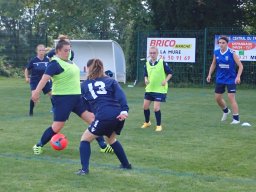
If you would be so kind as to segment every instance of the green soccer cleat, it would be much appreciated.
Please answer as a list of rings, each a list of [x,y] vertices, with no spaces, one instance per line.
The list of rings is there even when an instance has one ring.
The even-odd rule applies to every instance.
[[[43,153],[43,150],[41,146],[34,145],[33,147],[33,151],[35,155],[39,155]]]
[[[112,147],[108,144],[106,147],[107,148],[101,149],[100,148],[100,152],[105,153],[114,153],[114,151]]]
[[[156,126],[156,127],[155,131],[159,132],[162,131],[162,126],[160,125],[161,126]]]

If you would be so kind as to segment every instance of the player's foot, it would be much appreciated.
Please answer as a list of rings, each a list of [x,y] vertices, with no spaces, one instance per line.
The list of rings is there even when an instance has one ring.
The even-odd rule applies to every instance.
[[[119,167],[121,169],[132,169],[132,165],[130,164],[129,164],[125,166],[121,164]]]
[[[33,147],[33,151],[35,155],[39,155],[43,153],[43,150],[41,146],[34,145]]]
[[[227,113],[223,113],[221,120],[221,121],[225,121],[230,113],[231,113],[230,109],[229,108]]]
[[[156,126],[156,127],[155,131],[159,132],[162,131],[162,126],[160,125],[161,126]]]
[[[238,121],[234,119],[233,120],[230,124],[236,125],[234,124],[240,124],[240,121]]]
[[[145,121],[141,127],[142,128],[148,128],[151,124],[150,120],[148,123],[146,122]]]
[[[89,170],[88,169],[85,171],[81,169],[80,169],[76,172],[75,173],[76,175],[83,176],[89,174]]]
[[[100,152],[105,153],[114,153],[114,151],[112,147],[108,144],[106,147],[107,148],[101,149],[100,148]]]
[[[33,116],[33,111],[30,111],[29,114],[29,116]]]

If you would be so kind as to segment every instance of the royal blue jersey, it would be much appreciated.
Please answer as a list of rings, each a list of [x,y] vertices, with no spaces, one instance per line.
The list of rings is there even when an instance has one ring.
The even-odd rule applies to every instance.
[[[236,72],[236,64],[233,57],[234,51],[228,48],[224,53],[221,53],[220,49],[214,51],[214,54],[216,58],[216,83],[227,84],[235,84]]]
[[[28,63],[26,67],[30,72],[30,80],[31,82],[36,81],[40,81],[40,80],[42,77],[48,65],[49,61],[50,60],[46,57],[45,56],[42,60],[37,57],[35,57],[31,59],[29,63]]]
[[[164,70],[166,74],[166,75],[171,74],[172,74],[172,71],[168,64],[169,63],[163,62]],[[144,67],[144,77],[148,77],[147,68],[145,64]],[[152,62],[150,59],[149,63],[152,67],[153,66],[157,64],[158,64],[158,61],[160,60],[158,60],[153,63]]]
[[[114,119],[119,115],[121,111],[127,111],[127,113],[129,109],[127,103],[126,97],[122,89],[116,80],[113,79],[109,77],[104,77],[100,78],[96,78],[95,80],[87,80],[82,83],[81,86],[82,95],[85,100],[87,100],[93,113],[95,114],[95,118],[99,120],[110,120]]]

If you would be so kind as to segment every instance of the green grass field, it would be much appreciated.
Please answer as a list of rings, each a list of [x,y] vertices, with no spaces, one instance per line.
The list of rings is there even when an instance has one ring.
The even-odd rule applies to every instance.
[[[134,169],[130,171],[118,170],[119,163],[115,155],[100,153],[96,142],[92,142],[92,152],[90,168],[90,174],[86,176],[78,176],[73,173],[80,168],[79,152],[78,148],[81,135],[87,126],[73,113],[62,132],[69,138],[69,146],[64,151],[53,151],[48,143],[44,148],[44,153],[39,156],[32,155],[32,147],[38,140],[45,129],[53,122],[50,111],[51,105],[48,97],[42,95],[40,102],[35,108],[34,117],[28,117],[29,96],[30,97],[29,85],[25,83],[23,79],[10,79],[0,78],[0,173],[0,190],[4,191],[67,192],[91,191],[95,192],[138,191],[149,192],[153,191],[198,192],[214,191],[229,192],[256,192],[256,120],[255,116],[256,100],[256,90],[238,89],[237,99],[240,109],[241,121],[251,123],[252,127],[243,127],[239,125],[230,125],[231,115],[227,122],[219,123],[222,114],[214,100],[213,89],[185,88],[173,88],[169,90],[167,102],[162,105],[162,123],[164,130],[158,133],[154,131],[155,123],[155,118],[151,109],[151,118],[152,124],[151,128],[145,129],[140,128],[144,120],[142,107],[144,92],[144,87],[129,88],[124,86],[130,108],[129,117],[126,121],[126,125],[119,140],[123,145]]]

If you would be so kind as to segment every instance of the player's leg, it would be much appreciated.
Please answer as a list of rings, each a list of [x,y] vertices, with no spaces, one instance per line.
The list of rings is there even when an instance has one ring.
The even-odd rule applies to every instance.
[[[149,93],[145,93],[143,105],[144,115],[145,121],[141,127],[142,128],[146,128],[150,126],[151,125],[150,118],[150,110],[149,108],[152,101],[151,102],[151,97]]]
[[[128,159],[124,150],[121,144],[117,139],[116,141],[116,137],[117,133],[119,136],[124,125],[124,121],[120,121],[117,126],[115,126],[114,132],[111,133],[113,134],[107,133],[105,134],[109,136],[106,138],[108,143],[110,144],[114,151],[117,157],[121,163],[120,168],[125,169],[131,169],[132,167],[128,160]]]
[[[233,122],[232,120],[231,124],[238,124],[240,123],[239,114],[239,110],[237,102],[235,97],[236,91],[236,85],[234,84],[230,85],[228,85],[228,98],[231,105],[232,110],[233,114]]]
[[[154,101],[154,111],[157,125],[156,126],[155,132],[156,131],[162,131],[161,120],[161,112],[160,108],[161,102],[157,101]]]
[[[225,121],[226,120],[228,115],[230,112],[230,110],[229,110],[225,101],[223,98],[223,94],[225,91],[225,85],[223,84],[216,84],[215,91],[215,99],[218,105],[221,109],[223,111],[223,115],[222,116],[221,121]]]
[[[97,136],[93,134],[87,129],[83,134],[81,138],[80,146],[79,149],[80,153],[80,157],[82,168],[82,169],[75,173],[78,175],[85,175],[89,173],[89,162],[91,154],[91,149],[90,144]]]

